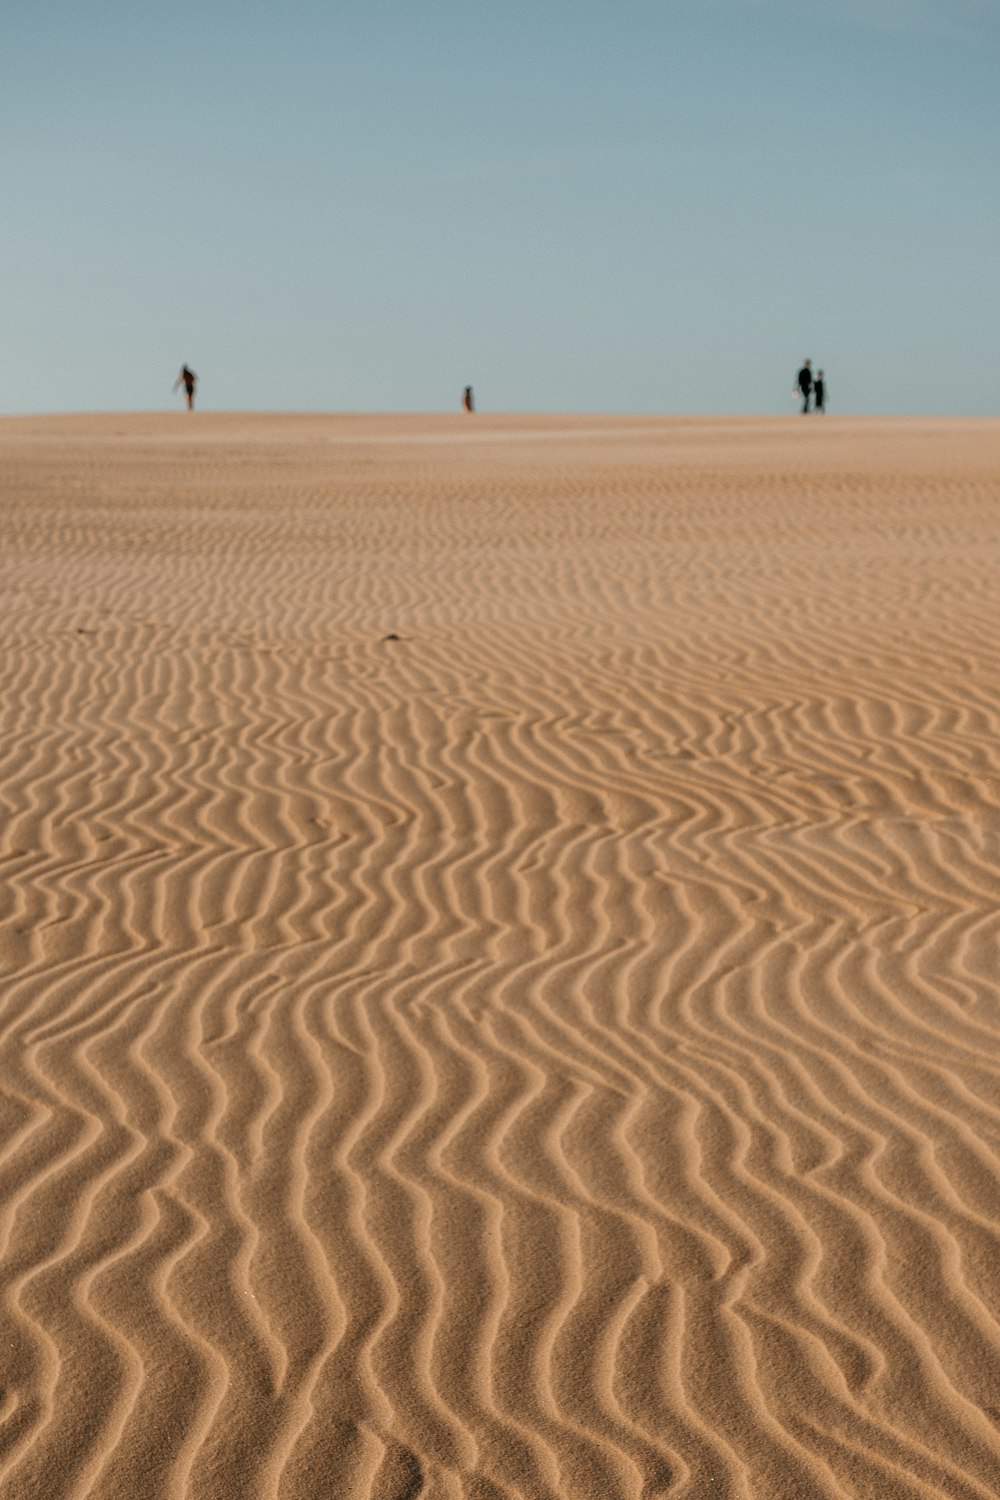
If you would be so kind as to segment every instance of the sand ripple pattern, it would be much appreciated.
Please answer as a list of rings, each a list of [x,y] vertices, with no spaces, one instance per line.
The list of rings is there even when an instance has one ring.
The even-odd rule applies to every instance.
[[[682,1500],[993,1500],[1000,1480],[1000,422],[195,416],[16,419],[0,424],[2,623],[0,1137],[0,1492],[6,1500]]]

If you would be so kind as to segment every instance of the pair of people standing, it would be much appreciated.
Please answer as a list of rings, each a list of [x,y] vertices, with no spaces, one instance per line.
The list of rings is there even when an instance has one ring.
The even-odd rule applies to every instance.
[[[825,412],[826,389],[823,371],[819,370],[814,377],[812,372],[810,359],[805,359],[796,379],[796,393],[802,397],[801,413],[806,413],[813,409],[820,412]]]

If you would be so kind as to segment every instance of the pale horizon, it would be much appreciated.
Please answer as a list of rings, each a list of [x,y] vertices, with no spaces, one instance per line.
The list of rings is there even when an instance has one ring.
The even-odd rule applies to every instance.
[[[337,7],[301,0],[282,10],[186,0],[160,12],[56,3],[8,17],[0,67],[9,212],[0,265],[11,292],[0,359],[0,412],[174,409],[171,386],[183,361],[197,370],[205,410],[450,410],[470,382],[482,410],[781,414],[802,357],[827,371],[831,413],[988,415],[999,407],[995,80],[1000,62],[1000,6],[963,0],[820,4],[815,0],[675,0],[669,7],[556,0],[542,8],[433,0],[425,6]]]

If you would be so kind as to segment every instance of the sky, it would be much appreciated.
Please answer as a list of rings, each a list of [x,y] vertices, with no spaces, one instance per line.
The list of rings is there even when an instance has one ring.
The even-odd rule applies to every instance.
[[[0,59],[0,171],[6,209],[0,244],[0,412],[180,409],[171,387],[183,361],[199,373],[199,407],[220,410],[454,411],[468,382],[482,411],[790,413],[793,377],[804,356],[826,370],[832,412],[996,414],[1000,409],[1000,0],[282,0],[39,0],[7,9]]]

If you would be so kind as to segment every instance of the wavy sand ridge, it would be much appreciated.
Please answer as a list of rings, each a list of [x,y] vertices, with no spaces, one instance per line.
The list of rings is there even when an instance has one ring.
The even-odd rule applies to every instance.
[[[284,1500],[650,1500],[993,1497],[1000,1474],[1000,1008],[997,983],[1000,816],[999,422],[209,416],[185,417],[11,419],[1,425],[3,678],[0,1242],[0,1489],[5,1499]]]

